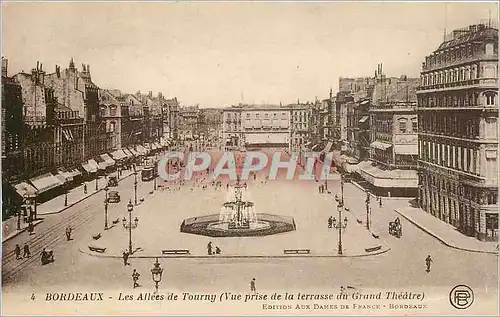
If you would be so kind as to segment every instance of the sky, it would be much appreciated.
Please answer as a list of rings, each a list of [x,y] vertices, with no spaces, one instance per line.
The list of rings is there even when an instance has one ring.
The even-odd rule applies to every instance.
[[[339,77],[373,76],[378,64],[382,62],[385,75],[418,77],[422,61],[443,41],[443,32],[488,20],[489,14],[496,19],[499,12],[495,2],[471,3],[363,3],[327,2],[305,3],[296,2],[248,3],[225,2],[219,3],[184,2],[114,3],[53,3],[8,3],[2,2],[2,55],[9,60],[9,76],[23,70],[29,72],[39,60],[48,73],[54,72],[56,64],[66,68],[72,56],[80,69],[82,63],[89,64],[93,81],[102,88],[115,89],[130,93],[152,91],[155,95],[161,91],[165,97],[177,97],[184,106],[198,104],[202,107],[224,107],[241,102],[279,104],[310,101],[327,98],[331,86],[337,92]]]

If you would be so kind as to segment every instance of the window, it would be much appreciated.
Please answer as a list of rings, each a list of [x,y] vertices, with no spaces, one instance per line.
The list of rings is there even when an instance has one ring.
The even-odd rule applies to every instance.
[[[485,49],[486,55],[492,55],[495,53],[493,52],[494,48],[493,43],[487,43]]]
[[[400,119],[399,124],[399,129],[400,133],[406,133],[407,131],[406,123],[406,119]]]
[[[490,93],[485,95],[486,101],[486,105],[491,106],[495,105],[495,100],[496,94],[492,93]]]
[[[483,77],[486,78],[494,78],[495,76],[495,67],[491,65],[487,65],[489,66],[485,66],[484,69]]]
[[[418,130],[418,123],[416,119],[413,119],[412,122],[412,130],[413,132],[417,132]]]

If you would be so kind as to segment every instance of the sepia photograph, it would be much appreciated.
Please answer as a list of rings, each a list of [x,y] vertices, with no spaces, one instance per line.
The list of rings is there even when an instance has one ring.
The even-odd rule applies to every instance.
[[[1,2],[2,75],[1,79],[2,275],[1,315],[6,316],[291,316],[499,316],[499,197],[498,2],[282,1],[8,1]]]

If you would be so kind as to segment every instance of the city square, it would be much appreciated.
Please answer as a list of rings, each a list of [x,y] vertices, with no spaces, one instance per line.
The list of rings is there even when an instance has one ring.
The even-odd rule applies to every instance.
[[[43,3],[3,3],[2,110],[2,315],[367,315],[498,315],[499,307],[498,70],[498,5],[494,3],[237,3],[135,3]]]

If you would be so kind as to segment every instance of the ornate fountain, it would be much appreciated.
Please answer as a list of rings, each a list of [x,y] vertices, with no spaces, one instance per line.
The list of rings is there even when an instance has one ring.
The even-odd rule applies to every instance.
[[[241,184],[238,177],[236,185],[230,187],[229,195],[226,202],[223,203],[219,214],[203,216],[185,219],[181,225],[180,232],[189,233],[214,237],[263,236],[292,231],[296,229],[294,219],[290,217],[267,214],[256,213],[254,203],[248,199],[246,185]]]

